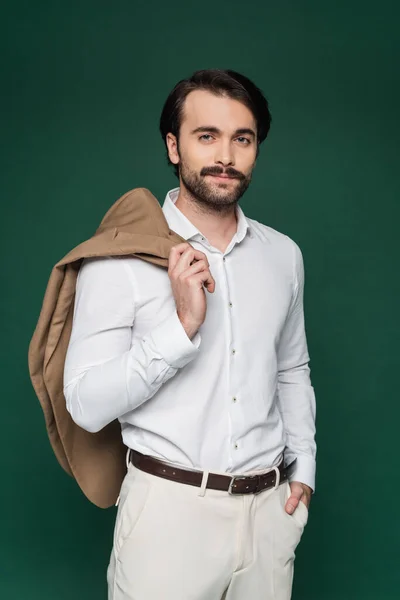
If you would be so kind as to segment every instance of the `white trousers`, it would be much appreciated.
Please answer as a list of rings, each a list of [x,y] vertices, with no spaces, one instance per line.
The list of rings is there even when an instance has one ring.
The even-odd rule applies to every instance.
[[[289,600],[291,596],[295,552],[308,518],[308,510],[302,501],[293,515],[286,514],[284,507],[291,491],[287,481],[276,488],[254,495],[231,495],[227,492],[207,489],[202,496],[200,488],[167,480],[144,472],[130,464],[122,485],[115,526],[112,552],[107,572],[108,600]]]

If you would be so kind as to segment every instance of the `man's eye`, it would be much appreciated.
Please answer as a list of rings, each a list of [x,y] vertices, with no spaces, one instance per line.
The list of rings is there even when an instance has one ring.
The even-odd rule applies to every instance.
[[[210,138],[211,138],[213,137],[209,134],[204,134],[202,135],[201,135],[199,139]]]
[[[237,139],[243,143],[244,143],[244,145],[250,144],[250,140],[248,138],[242,137],[238,137]]]

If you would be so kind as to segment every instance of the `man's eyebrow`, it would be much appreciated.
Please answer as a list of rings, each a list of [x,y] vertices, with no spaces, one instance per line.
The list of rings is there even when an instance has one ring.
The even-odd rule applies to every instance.
[[[235,135],[238,135],[247,134],[251,136],[255,139],[256,138],[256,134],[254,130],[250,128],[242,128],[236,130]]]
[[[202,133],[211,133],[220,134],[221,130],[218,128],[214,126],[201,126],[191,131],[191,134]],[[240,128],[235,131],[234,136],[238,135],[247,134],[251,136],[255,139],[256,138],[256,134],[254,130],[250,128]]]

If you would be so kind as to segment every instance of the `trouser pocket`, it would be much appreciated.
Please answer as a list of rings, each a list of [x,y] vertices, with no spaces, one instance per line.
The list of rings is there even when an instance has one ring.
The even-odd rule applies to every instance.
[[[141,517],[148,502],[150,492],[152,485],[151,477],[136,468],[131,464],[121,487],[120,497],[114,531],[113,545],[116,560],[126,540],[131,536]]]

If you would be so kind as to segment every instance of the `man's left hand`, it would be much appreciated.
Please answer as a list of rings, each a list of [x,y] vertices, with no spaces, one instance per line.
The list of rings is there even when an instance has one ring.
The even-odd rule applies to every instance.
[[[310,487],[305,484],[298,482],[294,481],[290,482],[291,494],[286,503],[285,509],[288,514],[293,514],[296,509],[297,509],[299,502],[303,502],[308,509],[311,500],[312,490]]]

